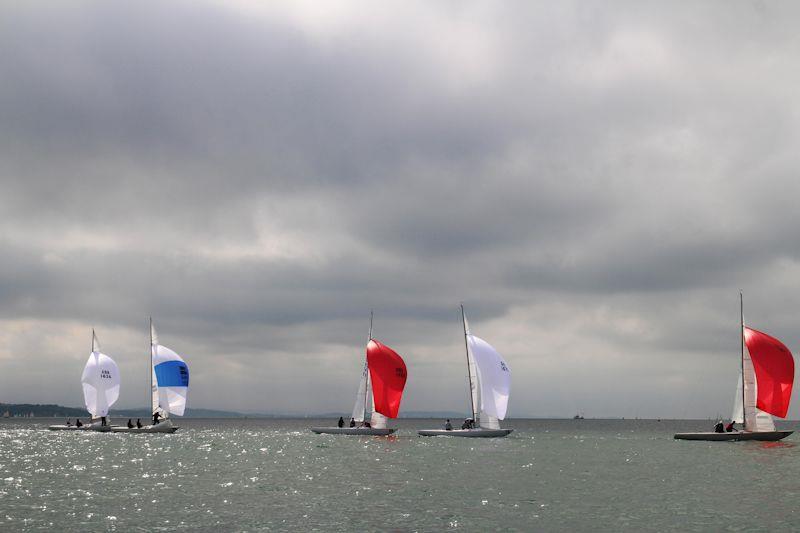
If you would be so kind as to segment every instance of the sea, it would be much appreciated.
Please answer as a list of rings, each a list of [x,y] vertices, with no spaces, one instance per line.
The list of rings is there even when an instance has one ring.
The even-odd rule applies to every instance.
[[[46,426],[62,420],[42,419],[0,419],[0,531],[400,531],[761,531],[800,528],[800,436],[793,435],[778,443],[674,441],[674,432],[711,430],[714,421],[636,420],[507,420],[503,426],[515,429],[507,439],[471,439],[416,436],[416,429],[442,427],[443,420],[397,419],[394,437],[361,437],[312,434],[308,427],[335,424],[336,420],[300,419],[180,419],[178,433],[138,435],[47,431]]]

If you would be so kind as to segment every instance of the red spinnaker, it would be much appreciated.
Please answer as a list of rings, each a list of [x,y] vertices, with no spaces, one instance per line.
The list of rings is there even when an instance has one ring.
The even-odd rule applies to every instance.
[[[373,339],[368,342],[366,350],[368,366],[372,383],[374,406],[374,410],[390,418],[396,418],[399,410],[402,394],[407,377],[406,365],[401,357],[390,348]]]
[[[749,352],[754,367],[757,383],[757,408],[773,415],[784,418],[787,414],[791,397],[794,375],[794,362],[792,354],[786,346],[778,340],[760,331],[745,327],[744,331],[745,343]]]

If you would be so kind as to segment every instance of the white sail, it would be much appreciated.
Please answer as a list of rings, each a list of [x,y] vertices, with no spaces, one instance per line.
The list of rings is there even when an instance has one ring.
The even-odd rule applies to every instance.
[[[364,422],[367,399],[367,392],[369,375],[368,366],[365,360],[365,362],[352,414],[352,418],[355,422],[359,423]]]
[[[151,401],[151,415],[159,414],[159,418],[163,419],[168,418],[168,412],[160,408],[159,403],[159,396],[157,383],[157,379],[154,368],[155,351],[155,347],[158,343],[158,336],[151,318],[150,323],[151,351],[150,358],[150,365]]]
[[[372,428],[383,429],[387,428],[388,418],[377,411],[373,411],[371,418],[370,424]]]
[[[119,396],[120,384],[119,370],[113,359],[99,351],[99,345],[93,331],[93,351],[90,355],[84,368],[81,379],[86,407],[93,418],[107,416],[109,408],[116,402]]]
[[[741,371],[738,376],[736,394],[734,399],[734,403],[733,412],[731,418],[733,422],[741,424],[743,421],[743,405],[742,382]]]
[[[475,361],[470,349],[467,349],[468,369],[469,375],[471,377],[470,382],[471,406],[474,411],[472,415],[476,424],[479,423],[480,399],[479,375]],[[462,307],[462,319],[463,319],[465,335],[469,336],[471,335],[469,325]]]
[[[495,417],[486,413],[482,412],[480,416],[480,427],[487,429],[500,429],[499,420]]]
[[[506,416],[508,401],[510,393],[510,370],[500,354],[487,342],[476,336],[469,334],[467,336],[469,351],[473,357],[477,368],[480,391],[480,410],[483,416],[488,415],[502,421]]]
[[[157,398],[157,408],[163,411],[166,415],[173,414],[182,416],[185,410],[188,394],[189,376],[188,367],[181,357],[174,351],[162,345],[154,344],[152,348],[154,386],[155,390],[154,404]]]
[[[774,422],[771,415],[758,409],[756,405],[757,393],[757,380],[755,374],[754,368],[749,351],[745,345],[743,361],[744,381],[744,395],[742,392],[742,374],[740,371],[737,386],[737,390],[732,417],[733,421],[740,424],[744,422],[744,428],[748,431],[775,431]]]
[[[479,423],[480,417],[480,377],[478,369],[471,351],[468,349],[468,368],[471,378],[470,386],[471,388],[471,405],[475,412],[472,415],[476,424]]]

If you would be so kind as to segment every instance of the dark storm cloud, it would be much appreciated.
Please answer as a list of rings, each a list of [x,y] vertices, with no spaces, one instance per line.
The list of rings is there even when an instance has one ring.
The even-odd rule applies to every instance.
[[[415,410],[464,407],[458,302],[465,300],[473,328],[503,351],[515,373],[512,413],[667,416],[709,415],[726,408],[736,369],[737,289],[746,289],[749,315],[793,346],[798,239],[797,181],[796,8],[792,5],[725,3],[669,9],[654,3],[587,4],[400,4],[388,6],[176,2],[158,6],[97,3],[66,7],[57,3],[4,5],[0,14],[0,204],[0,313],[8,341],[0,359],[18,377],[0,382],[8,400],[79,402],[77,384],[57,377],[78,373],[89,326],[102,327],[105,346],[123,361],[124,390],[136,390],[139,350],[147,315],[155,315],[165,343],[191,356],[194,405],[301,412],[330,409],[330,399],[346,410],[355,384],[369,309],[376,308],[376,334],[406,355],[412,377],[404,407]],[[12,357],[21,353],[56,372],[46,377]],[[29,386],[44,378],[46,394]]]

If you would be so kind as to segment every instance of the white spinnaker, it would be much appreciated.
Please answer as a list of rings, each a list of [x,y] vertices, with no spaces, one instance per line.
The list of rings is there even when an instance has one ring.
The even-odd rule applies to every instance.
[[[93,351],[90,355],[84,368],[81,380],[83,389],[86,408],[93,418],[107,416],[109,408],[115,403],[119,396],[120,384],[119,370],[113,359],[98,351]]]
[[[184,361],[176,352],[162,345],[153,344],[153,360],[154,382],[157,388],[158,407],[167,414],[184,415],[188,394],[188,368]]]
[[[740,371],[737,387],[737,391],[732,418],[734,422],[743,423],[743,411],[746,416],[745,423],[745,430],[750,431],[775,431],[774,421],[768,413],[762,411],[756,407],[757,395],[757,381],[749,350],[745,347],[743,363],[744,377],[744,396],[742,393],[742,374]]]
[[[480,387],[480,410],[484,419],[483,414],[501,420],[505,419],[510,391],[510,370],[500,354],[487,341],[468,333],[467,337],[469,350],[473,357],[477,368]]]
[[[369,375],[367,362],[365,362],[353,410],[352,417],[354,421],[360,423],[364,421],[366,405],[366,399],[368,383],[368,375]]]
[[[481,413],[480,420],[480,427],[487,429],[500,429],[499,421],[495,416],[489,415],[485,413]]]

